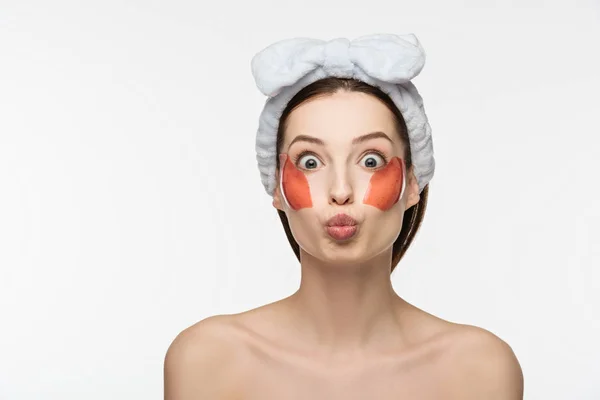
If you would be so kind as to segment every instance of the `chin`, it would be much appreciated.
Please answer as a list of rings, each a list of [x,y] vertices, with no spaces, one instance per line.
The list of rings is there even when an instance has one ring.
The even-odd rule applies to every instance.
[[[344,265],[365,263],[387,249],[385,247],[377,246],[359,235],[347,241],[337,241],[330,238],[326,235],[321,236],[315,235],[308,239],[298,243],[302,249],[313,257],[329,264],[337,264]]]

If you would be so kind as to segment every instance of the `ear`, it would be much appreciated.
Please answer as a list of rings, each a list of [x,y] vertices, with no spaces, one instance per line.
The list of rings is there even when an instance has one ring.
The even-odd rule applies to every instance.
[[[418,182],[415,175],[412,166],[408,172],[406,182],[407,180],[406,196],[406,200],[405,209],[408,209],[418,203],[420,199],[419,189]]]

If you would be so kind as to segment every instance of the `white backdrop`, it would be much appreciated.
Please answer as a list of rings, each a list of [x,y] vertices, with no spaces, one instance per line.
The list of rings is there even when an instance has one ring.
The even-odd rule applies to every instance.
[[[179,331],[210,315],[243,311],[290,295],[299,285],[299,267],[260,180],[254,153],[255,130],[264,99],[254,85],[250,70],[250,57],[273,41],[289,37],[350,38],[375,32],[416,33],[427,53],[426,66],[414,82],[423,96],[433,132],[437,169],[430,186],[430,202],[421,232],[392,277],[396,290],[410,302],[442,318],[484,327],[510,343],[522,364],[527,400],[600,400],[600,178],[600,73],[600,4],[596,1],[447,2],[353,1],[328,0],[227,2],[173,1],[0,1],[0,400],[162,399],[164,354]]]

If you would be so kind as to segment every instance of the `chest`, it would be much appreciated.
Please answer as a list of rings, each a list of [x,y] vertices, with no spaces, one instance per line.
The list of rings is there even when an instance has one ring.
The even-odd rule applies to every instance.
[[[440,370],[435,364],[419,362],[418,360],[384,361],[358,364],[319,366],[275,360],[269,361],[254,359],[247,362],[244,369],[240,369],[233,399],[242,400],[322,400],[357,400],[361,399],[396,400],[405,399],[416,400],[463,399],[454,390]]]

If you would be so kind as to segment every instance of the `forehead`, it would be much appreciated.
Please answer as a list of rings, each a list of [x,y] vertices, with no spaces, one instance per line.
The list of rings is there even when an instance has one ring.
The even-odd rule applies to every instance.
[[[338,91],[334,94],[319,96],[306,101],[294,109],[288,117],[284,143],[288,143],[300,134],[314,136],[329,142],[343,143],[352,141],[355,137],[374,131],[381,131],[386,133],[395,141],[400,141],[396,132],[393,114],[382,101],[371,95],[359,92]]]

